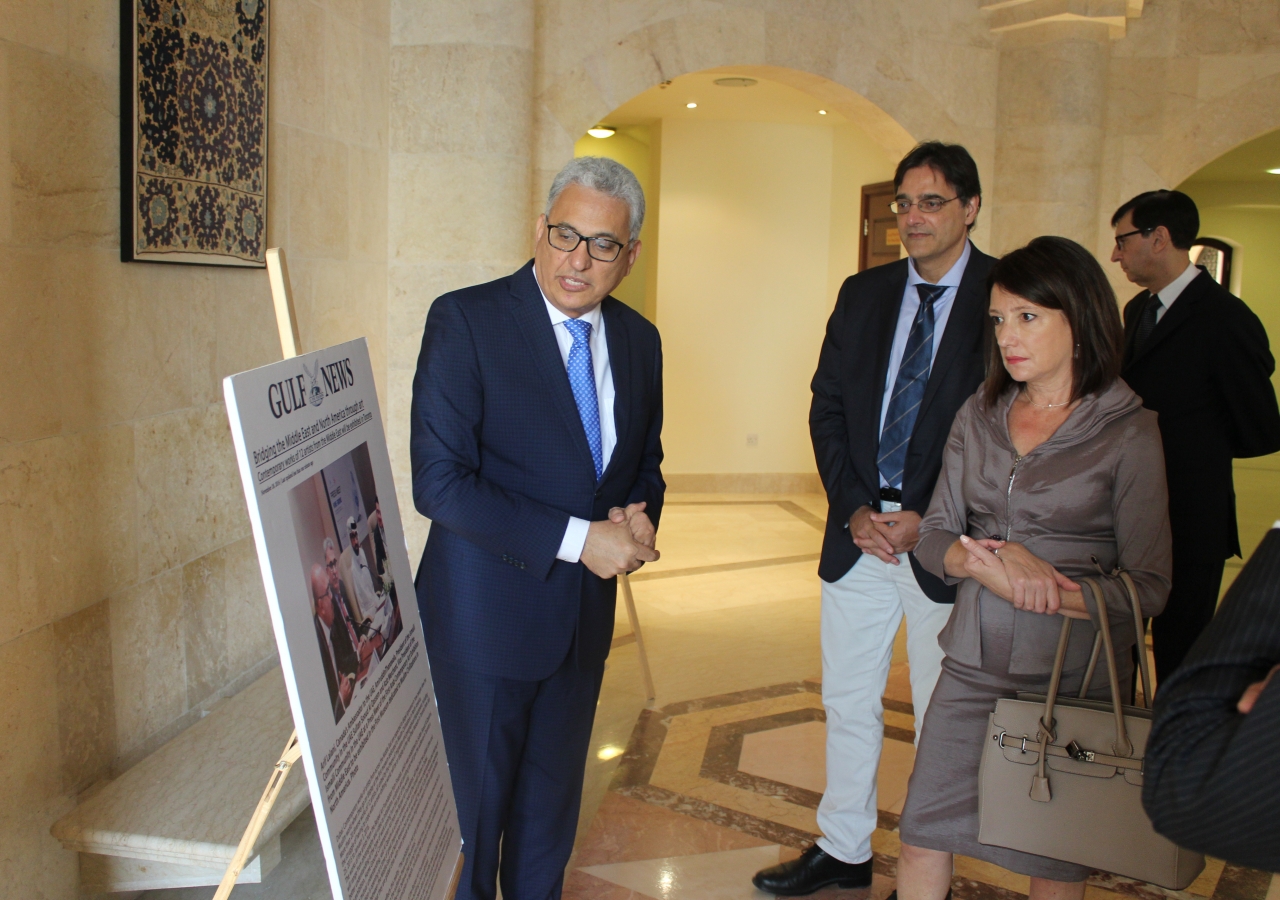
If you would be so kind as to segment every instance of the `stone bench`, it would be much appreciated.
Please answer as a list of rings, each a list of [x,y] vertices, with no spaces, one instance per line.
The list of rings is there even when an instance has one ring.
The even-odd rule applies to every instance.
[[[207,716],[98,791],[52,827],[51,833],[68,849],[80,852],[81,890],[86,893],[133,892],[163,888],[218,885],[294,726],[280,669],[274,669],[235,696],[215,706]],[[311,803],[301,763],[286,780],[239,882],[260,882],[280,859],[279,833]]]

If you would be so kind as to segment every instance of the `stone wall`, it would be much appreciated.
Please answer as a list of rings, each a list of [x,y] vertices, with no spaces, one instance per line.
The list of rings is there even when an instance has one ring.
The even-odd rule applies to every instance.
[[[221,377],[280,358],[265,271],[119,262],[118,4],[101,0],[0,0],[0,349],[7,374],[0,424],[0,501],[11,535],[0,566],[0,670],[6,673],[0,711],[0,896],[68,900],[76,896],[78,861],[48,834],[50,824],[74,805],[78,793],[143,756],[276,662],[274,645],[222,400]],[[387,0],[276,0],[271,11],[269,245],[288,247],[304,346],[317,346],[368,334],[381,388],[385,388],[387,139],[389,8]]]
[[[533,218],[530,205],[531,121],[536,0],[393,0],[391,33],[389,259],[390,287],[387,421],[389,447],[412,565],[416,569],[429,525],[413,508],[409,461],[409,428],[412,384],[428,307],[439,294],[509,274],[530,258]]]

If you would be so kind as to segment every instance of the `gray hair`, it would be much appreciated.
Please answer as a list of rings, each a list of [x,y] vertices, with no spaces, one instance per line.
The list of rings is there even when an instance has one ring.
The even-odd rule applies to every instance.
[[[335,544],[332,538],[325,536],[323,543],[323,548],[326,553],[332,549],[336,556],[338,552]]]
[[[545,212],[549,216],[553,205],[563,191],[571,184],[576,184],[626,202],[629,210],[630,240],[638,240],[645,214],[645,200],[643,190],[635,176],[628,168],[613,160],[601,157],[584,156],[573,159],[557,174],[551,186]]]

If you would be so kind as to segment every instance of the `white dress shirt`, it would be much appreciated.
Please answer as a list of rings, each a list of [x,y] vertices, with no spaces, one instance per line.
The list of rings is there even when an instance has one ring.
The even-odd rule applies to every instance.
[[[883,432],[885,419],[912,325],[920,307],[920,300],[916,285],[930,283],[920,276],[915,267],[914,260],[908,258],[908,277],[895,330],[883,393],[879,432]],[[966,238],[964,250],[952,268],[935,284],[949,288],[933,303],[934,317],[934,327],[930,365],[936,357],[963,274],[971,255],[972,246]],[[880,487],[890,487],[888,483],[881,474]]]
[[[601,431],[602,453],[602,467],[607,468],[617,442],[614,408],[615,391],[605,332],[605,326],[600,305],[578,318],[592,325],[589,341],[593,365]],[[591,522],[571,516],[557,555],[558,559],[573,563],[579,562]],[[570,318],[554,306],[542,293],[567,373],[568,358],[574,339],[564,324]]]
[[[1200,270],[1198,266],[1188,263],[1187,269],[1173,281],[1158,292],[1157,296],[1162,304],[1156,313],[1156,321],[1159,322],[1178,297],[1184,290],[1199,274]]]

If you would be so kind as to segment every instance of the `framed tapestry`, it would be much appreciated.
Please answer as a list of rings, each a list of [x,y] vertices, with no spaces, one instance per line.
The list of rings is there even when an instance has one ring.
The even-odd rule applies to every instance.
[[[254,267],[264,267],[267,212],[267,142],[268,0],[121,0],[121,251],[123,260]]]

